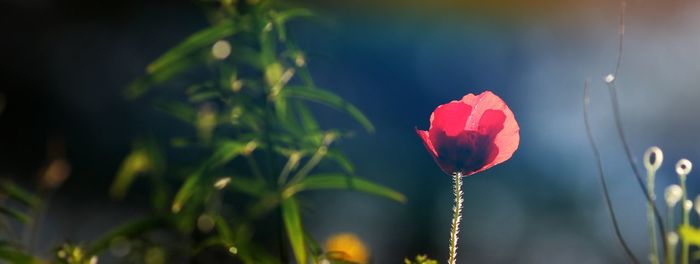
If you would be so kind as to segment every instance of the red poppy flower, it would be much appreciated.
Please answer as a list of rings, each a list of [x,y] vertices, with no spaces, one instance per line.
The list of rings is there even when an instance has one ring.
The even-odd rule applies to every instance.
[[[431,115],[429,131],[415,130],[423,141],[425,146],[441,169],[447,174],[460,173],[464,176],[468,176],[483,171],[507,160],[512,156],[519,144],[519,127],[512,112],[502,99],[488,90],[478,95],[468,94],[460,100],[438,106]]]

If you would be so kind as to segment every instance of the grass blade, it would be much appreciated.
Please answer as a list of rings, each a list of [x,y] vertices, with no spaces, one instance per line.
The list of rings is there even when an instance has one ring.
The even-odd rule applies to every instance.
[[[88,249],[88,255],[96,255],[108,248],[113,239],[118,238],[116,237],[131,238],[140,235],[148,231],[159,228],[163,228],[169,225],[169,223],[165,218],[157,217],[147,217],[145,218],[131,221],[115,228],[93,242]]]
[[[180,188],[176,194],[171,207],[172,212],[177,213],[182,209],[185,203],[194,193],[197,189],[200,178],[204,171],[200,169],[195,172],[189,176]]]
[[[345,101],[337,95],[326,90],[295,86],[295,87],[290,86],[281,91],[281,95],[284,96],[302,99],[316,102],[327,105],[338,110],[345,112],[348,114],[364,127],[369,132],[374,132],[374,127],[367,117],[357,108],[353,105]]]
[[[0,247],[0,260],[9,261],[6,263],[23,264],[34,264],[45,263],[39,260],[32,256],[15,248],[9,247]],[[5,263],[1,261],[0,262]]]
[[[28,215],[24,213],[14,209],[5,207],[0,207],[0,214],[4,214],[25,224],[30,222],[32,218]]]
[[[283,192],[284,197],[290,197],[296,193],[301,191],[308,190],[335,189],[344,189],[357,191],[391,199],[402,203],[406,201],[406,197],[402,194],[394,190],[361,178],[334,173],[329,174],[321,174],[311,175],[294,185],[292,185]]]
[[[24,205],[32,207],[37,207],[42,203],[36,196],[20,187],[9,181],[5,180],[0,182],[0,193],[8,196],[9,197],[18,201]]]
[[[219,40],[233,35],[240,30],[240,27],[232,21],[225,21],[225,22],[199,31],[193,34],[179,44],[162,55],[147,67],[147,72],[151,74],[160,70],[168,65],[181,59],[187,56],[201,48],[208,46]]]
[[[293,250],[296,261],[300,264],[307,263],[307,255],[304,239],[304,233],[302,227],[301,218],[297,201],[293,198],[287,198],[282,201],[282,215],[285,226],[290,244]]]

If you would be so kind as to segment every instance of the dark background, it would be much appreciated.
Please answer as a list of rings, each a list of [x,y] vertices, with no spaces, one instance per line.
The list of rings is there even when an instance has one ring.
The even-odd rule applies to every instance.
[[[362,109],[375,124],[378,132],[369,135],[339,112],[320,111],[322,125],[355,129],[358,135],[339,143],[357,165],[358,174],[402,191],[409,199],[404,205],[352,192],[330,198],[322,193],[305,197],[318,208],[306,215],[305,223],[319,239],[344,230],[356,233],[370,246],[375,263],[398,263],[405,257],[424,252],[441,260],[446,257],[451,203],[451,180],[440,172],[414,133],[414,127],[427,128],[429,115],[437,105],[488,89],[501,96],[513,110],[521,127],[521,147],[510,161],[465,180],[465,205],[459,258],[470,263],[600,263],[623,262],[623,254],[612,234],[590,151],[585,138],[581,111],[583,79],[590,78],[593,84],[592,111],[593,130],[600,142],[616,206],[626,235],[640,259],[647,259],[644,199],[632,177],[612,124],[609,100],[601,79],[613,69],[616,53],[618,7],[616,2],[572,3],[529,5],[440,5],[399,7],[395,4],[320,2],[304,3],[317,9],[330,23],[299,23],[291,28],[293,39],[307,52],[309,65],[318,84],[339,94]],[[169,130],[175,122],[141,102],[125,101],[121,91],[132,79],[141,76],[150,61],[207,23],[199,7],[190,1],[0,1],[0,90],[6,101],[0,117],[0,175],[34,186],[39,169],[48,163],[47,143],[61,141],[72,168],[71,177],[55,195],[42,231],[40,251],[67,240],[92,239],[105,230],[148,209],[143,206],[147,188],[137,187],[124,202],[111,201],[107,191],[120,162],[130,149],[130,140],[147,130]],[[658,145],[667,152],[665,164],[659,174],[658,191],[676,179],[672,168],[678,158],[699,158],[697,87],[700,10],[696,4],[629,4],[625,56],[620,82],[623,117],[633,150],[639,157],[650,145]],[[692,194],[698,181],[691,174],[689,187]]]

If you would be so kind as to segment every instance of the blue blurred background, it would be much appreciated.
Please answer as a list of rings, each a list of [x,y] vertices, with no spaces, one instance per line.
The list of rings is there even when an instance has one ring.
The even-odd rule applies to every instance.
[[[354,232],[369,245],[375,263],[398,263],[405,257],[424,252],[438,259],[446,258],[451,204],[451,181],[434,164],[413,129],[427,128],[430,114],[436,106],[469,94],[491,89],[509,104],[521,127],[521,146],[510,161],[464,180],[465,205],[459,252],[463,263],[623,263],[624,253],[614,238],[582,121],[583,80],[591,79],[592,129],[600,146],[622,232],[641,260],[646,258],[645,200],[632,174],[615,131],[608,95],[602,78],[613,70],[616,57],[619,5],[614,1],[513,4],[460,4],[442,0],[432,4],[360,1],[351,3],[301,2],[316,8],[324,20],[296,23],[290,30],[297,44],[307,52],[309,65],[318,85],[338,93],[361,109],[376,124],[376,134],[365,134],[353,121],[336,112],[320,111],[321,124],[357,130],[355,137],[339,143],[356,165],[358,174],[402,191],[409,199],[405,205],[352,192],[327,198],[323,193],[306,197],[316,208],[305,217],[306,225],[320,239],[341,231]],[[114,202],[106,195],[110,183],[136,132],[146,129],[172,129],[173,121],[150,110],[149,104],[125,101],[121,91],[130,81],[144,73],[145,66],[163,52],[208,23],[196,5],[188,1],[11,1],[0,1],[0,88],[6,102],[0,121],[0,174],[30,184],[35,181],[37,168],[46,164],[46,143],[56,138],[63,142],[73,171],[49,210],[41,244],[47,248],[65,240],[93,239],[99,232],[143,212],[148,189],[139,187],[126,201]],[[640,160],[645,148],[656,145],[664,149],[665,163],[659,172],[657,196],[663,197],[662,188],[677,181],[673,168],[678,159],[700,160],[699,88],[700,78],[700,5],[691,1],[651,2],[628,3],[624,59],[618,81],[623,121],[633,151]],[[689,193],[699,192],[697,172],[689,176]]]

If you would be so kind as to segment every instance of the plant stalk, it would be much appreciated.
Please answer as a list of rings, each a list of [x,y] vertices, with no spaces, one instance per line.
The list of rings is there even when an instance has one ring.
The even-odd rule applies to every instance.
[[[638,264],[639,262],[632,252],[625,240],[621,232],[609,192],[600,154],[591,129],[588,112],[590,100],[589,93],[589,82],[587,79],[584,83],[584,108],[583,106],[584,123],[587,135],[595,160],[606,206],[608,210],[615,235],[626,254],[630,263]]]
[[[453,188],[455,198],[454,202],[453,211],[453,217],[451,227],[450,239],[449,254],[448,264],[456,264],[457,248],[458,237],[459,229],[459,225],[461,221],[461,215],[463,203],[462,180],[462,172],[458,172],[453,174],[453,179],[454,183]]]
[[[659,264],[658,250],[656,228],[655,224],[654,205],[655,198],[654,191],[654,187],[655,171],[651,170],[647,170],[647,192],[651,199],[647,203],[647,216],[648,228],[650,243],[650,251],[649,256],[651,264]]]
[[[667,246],[666,263],[669,264],[675,264],[675,247],[669,242],[671,241],[667,241]],[[674,207],[668,207],[667,210],[667,216],[666,225],[667,225],[666,229],[669,230],[674,230],[674,216],[673,218]],[[668,239],[668,234],[664,237],[664,239]]]
[[[681,227],[685,227],[689,226],[689,210],[685,210],[685,204],[687,200],[686,178],[684,175],[680,177],[680,183],[682,190],[681,210],[682,214],[682,222]],[[685,264],[689,264],[689,244],[686,238],[681,239],[682,244],[681,251],[681,263]]]

